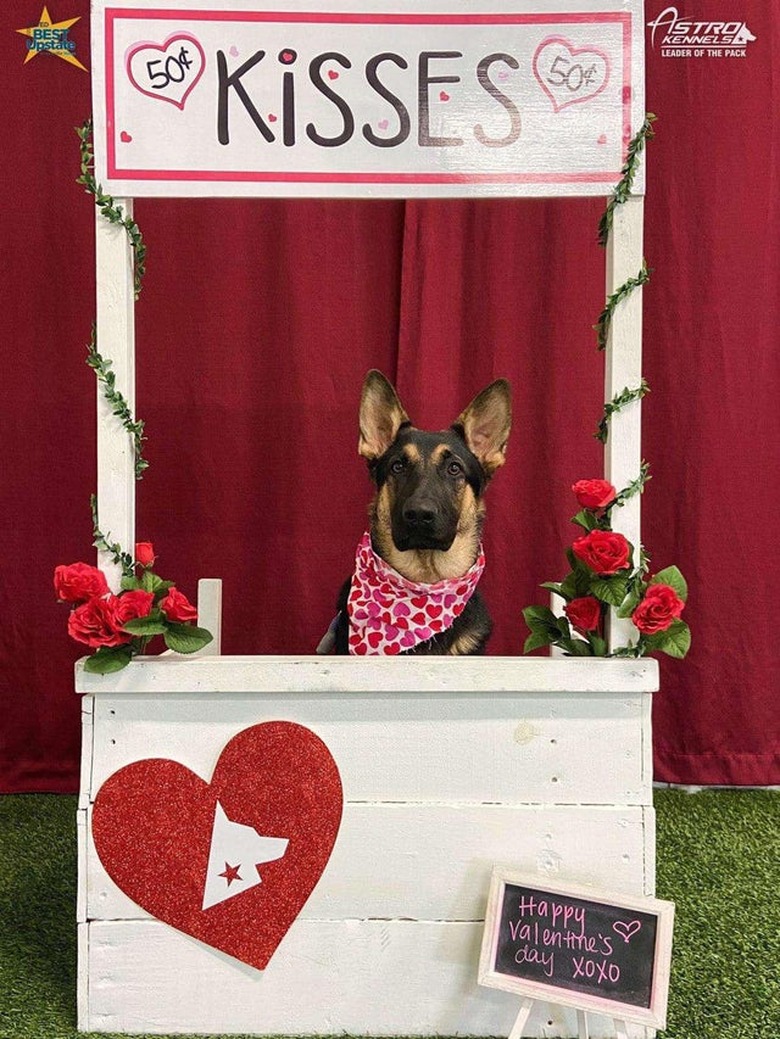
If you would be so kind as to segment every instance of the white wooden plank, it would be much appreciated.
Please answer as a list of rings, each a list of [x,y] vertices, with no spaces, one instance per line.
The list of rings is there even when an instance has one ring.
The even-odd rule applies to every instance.
[[[78,809],[85,809],[89,804],[92,781],[93,727],[93,719],[94,697],[85,694],[81,700],[82,737],[80,765],[80,779]]]
[[[609,401],[624,389],[638,387],[642,377],[642,287],[634,290],[627,299],[618,304],[612,319],[606,349],[605,378],[605,399]],[[608,296],[640,272],[643,260],[643,197],[634,196],[615,208],[613,225],[607,249],[606,291]],[[609,437],[605,446],[605,476],[620,491],[636,479],[639,474],[641,462],[641,402],[636,401],[611,418]],[[636,552],[641,541],[640,518],[640,496],[636,495],[612,514],[613,528],[624,534],[635,547]],[[610,648],[625,644],[631,638],[636,639],[637,633],[630,620],[617,618],[613,609],[610,619]]]
[[[656,813],[652,805],[642,806],[643,820],[642,828],[644,837],[644,852],[643,856],[644,864],[643,872],[645,877],[645,895],[655,895],[656,875]]]
[[[97,347],[103,358],[111,360],[116,378],[116,387],[124,396],[133,412],[135,396],[135,376],[133,254],[124,228],[111,224],[96,209],[96,235]],[[98,463],[97,494],[99,528],[114,543],[119,543],[125,551],[133,553],[135,542],[135,459],[132,439],[112,411],[112,406],[104,399],[102,385],[97,386],[97,441]],[[106,552],[98,552],[98,565],[103,569],[112,588],[117,592],[122,571]],[[132,216],[132,199],[115,199],[127,216]]]
[[[77,1024],[80,1031],[88,1030],[90,1014],[89,1005],[89,975],[90,963],[88,945],[89,947],[90,924],[84,922],[77,924],[77,985],[76,998]]]
[[[209,782],[222,749],[237,732],[262,721],[285,720],[308,726],[326,743],[339,767],[347,801],[649,804],[653,795],[649,778],[642,775],[641,695],[595,694],[522,695],[458,694],[393,695],[245,694],[183,694],[100,697],[96,698],[92,798],[109,775],[130,762],[156,756],[175,759]]]
[[[84,671],[83,660],[76,663],[76,692],[98,695],[115,692],[141,693],[206,692],[392,692],[460,693],[464,690],[476,691],[545,693],[574,692],[652,692],[658,690],[658,664],[651,657],[637,660],[564,658],[556,661],[544,658],[494,657],[429,658],[423,657],[376,657],[368,660],[351,657],[319,657],[314,655],[301,657],[280,656],[204,657],[183,659],[172,657],[139,657],[121,671],[108,675],[95,675]]]
[[[409,805],[369,805],[349,803],[345,807],[341,829],[328,866],[300,916],[305,919],[367,918],[433,920],[482,920],[491,872],[497,862],[537,875],[541,884],[565,877],[566,882],[638,895],[645,894],[644,855],[646,849],[642,808],[584,807]],[[88,865],[88,916],[94,920],[142,919],[148,916],[117,888],[101,864],[90,835]]]
[[[98,922],[89,924],[90,1012],[86,1027],[98,1031],[150,1032],[156,1034],[186,1033],[330,1035],[345,1032],[355,1035],[508,1035],[519,1008],[516,995],[478,987],[476,980],[482,925],[478,923],[359,921],[328,922],[299,920],[294,923],[265,972],[255,971],[155,921]],[[576,1035],[576,1012],[555,1006],[536,1003],[525,1033],[530,1038]],[[591,1018],[591,1039],[615,1039],[612,1019]],[[644,1030],[631,1025],[627,1036],[639,1039]]]
[[[197,607],[198,611],[198,625],[207,629],[213,636],[213,641],[199,651],[198,656],[220,656],[222,640],[222,581],[218,579],[201,578],[198,583]]]
[[[77,886],[76,917],[77,923],[87,922],[88,917],[88,910],[90,875],[90,855],[94,856],[94,848],[92,842],[87,809],[79,809],[76,814],[77,858]]]

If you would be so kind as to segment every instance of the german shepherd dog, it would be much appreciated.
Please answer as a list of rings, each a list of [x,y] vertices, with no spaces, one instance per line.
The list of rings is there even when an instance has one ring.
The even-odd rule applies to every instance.
[[[361,392],[359,453],[365,458],[377,492],[369,508],[372,551],[410,583],[429,584],[462,578],[477,562],[484,516],[483,493],[495,471],[503,464],[511,423],[511,398],[509,385],[504,379],[493,382],[476,397],[445,432],[427,432],[413,426],[392,385],[378,370],[368,372]],[[479,593],[474,592],[451,626],[409,649],[406,653],[463,655],[482,653],[493,625]],[[347,607],[351,584],[349,579],[341,589],[335,626],[335,649],[338,654],[348,654],[350,629]]]

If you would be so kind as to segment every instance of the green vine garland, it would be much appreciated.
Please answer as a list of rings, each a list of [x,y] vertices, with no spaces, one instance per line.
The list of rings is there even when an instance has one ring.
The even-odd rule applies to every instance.
[[[639,163],[641,153],[644,149],[647,141],[654,137],[653,125],[657,117],[651,113],[647,113],[644,121],[638,132],[629,143],[626,162],[621,170],[622,176],[615,189],[599,224],[598,231],[598,241],[601,246],[606,247],[613,222],[614,211],[617,206],[627,201],[631,194],[634,180]]]
[[[594,435],[601,443],[606,443],[608,437],[610,424],[612,415],[619,412],[632,402],[640,400],[650,392],[649,385],[643,377],[639,386],[633,389],[625,388],[604,406],[604,414]]]
[[[133,577],[135,572],[135,561],[132,555],[122,549],[121,544],[108,542],[110,535],[105,535],[99,530],[97,508],[97,497],[93,494],[90,499],[93,529],[93,547],[110,555],[114,563],[121,568],[123,577]]]
[[[134,253],[134,299],[139,299],[146,268],[146,248],[139,226],[132,217],[126,216],[121,206],[116,205],[113,197],[104,193],[94,176],[94,153],[92,147],[92,120],[88,119],[76,132],[80,142],[80,174],[76,182],[83,185],[88,193],[93,195],[97,207],[104,219],[124,229]],[[87,346],[87,364],[95,373],[97,379],[103,388],[103,396],[133,441],[135,478],[139,481],[150,464],[143,456],[144,432],[144,421],[134,418],[127,399],[116,387],[116,375],[112,368],[113,361],[102,356],[98,350],[96,326],[93,322],[90,340]]]

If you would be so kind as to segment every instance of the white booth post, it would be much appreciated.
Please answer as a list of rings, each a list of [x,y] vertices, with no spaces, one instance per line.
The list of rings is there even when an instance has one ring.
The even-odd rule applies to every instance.
[[[605,352],[605,401],[612,400],[625,389],[638,386],[642,379],[642,289],[640,285],[619,306],[612,317]],[[644,201],[642,196],[633,196],[615,208],[607,248],[606,290],[608,298],[631,278],[635,278],[643,264],[643,221]],[[612,416],[604,453],[606,478],[620,491],[638,478],[641,466],[641,401],[637,400]],[[641,550],[641,494],[635,494],[620,508],[613,512],[613,529],[622,533],[634,547],[635,555]],[[637,638],[637,631],[629,618],[618,618],[614,609],[610,611],[608,641],[609,649],[613,650]]]
[[[79,831],[79,1029],[103,1032],[416,1035],[507,1035],[518,1015],[517,996],[477,986],[477,963],[491,869],[500,862],[539,877],[645,896],[655,892],[655,823],[652,802],[651,694],[658,686],[658,664],[652,659],[220,656],[218,638],[209,655],[138,657],[120,672],[97,676],[76,665],[76,690],[82,695],[83,741]],[[344,1],[307,15],[298,4],[289,22],[246,1],[172,0],[159,12],[136,0],[119,7],[95,0],[93,11],[96,176],[128,214],[135,195],[577,195],[608,194],[618,180],[629,129],[643,122],[643,12],[640,0],[569,3],[563,16],[541,9],[518,15],[509,3],[396,4],[391,15],[366,14]],[[305,727],[327,744],[344,786],[341,830],[321,878],[265,969],[259,970],[168,924],[128,897],[97,853],[91,825],[99,792],[123,770],[154,759],[183,766],[202,784],[212,783],[229,743],[256,725],[279,721]],[[476,160],[471,146],[436,169],[406,169],[391,148],[385,181],[372,151],[368,168],[358,168],[365,140],[347,157],[327,148],[334,169],[322,172],[323,153],[306,140],[284,154],[292,173],[280,173],[278,150],[264,169],[247,169],[244,156],[214,142],[174,164],[143,136],[153,130],[163,151],[187,118],[212,120],[206,91],[216,91],[219,68],[262,49],[280,58],[362,48],[352,65],[364,68],[378,37],[385,52],[389,23],[419,73],[418,52],[518,55],[518,89],[525,127],[544,119],[553,146],[520,171],[511,148],[486,147]],[[97,218],[97,341],[131,407],[134,401],[133,257],[124,230]],[[132,440],[101,398],[98,413],[98,525],[129,552],[135,544],[135,469]],[[641,380],[641,294],[640,289],[616,308],[606,349],[606,400]],[[608,295],[642,266],[642,172],[635,196],[616,208],[607,254]],[[605,451],[606,476],[619,489],[637,479],[641,467],[639,401],[614,415]],[[525,1036],[616,1036],[613,1020],[538,1002],[522,1028]],[[166,104],[137,82],[144,68],[156,76],[175,53],[176,71],[193,76]],[[551,76],[583,53],[591,56],[580,105],[571,103]],[[200,622],[219,632],[219,582],[199,587]],[[639,551],[639,495],[614,514],[614,524]],[[494,87],[482,134],[506,134],[507,106],[496,103]],[[238,148],[248,131],[247,112],[229,95]],[[427,93],[453,99],[467,77],[442,89],[430,68]],[[624,645],[633,628],[613,618],[610,646]],[[372,102],[385,104],[364,125],[387,123],[387,101],[375,95]],[[430,137],[455,132],[426,113]],[[202,61],[181,63],[181,48],[197,44]],[[102,553],[98,560],[115,588],[120,576]],[[647,1039],[653,1030],[630,1023],[630,1039]],[[581,119],[594,146],[575,146]],[[250,917],[243,922],[249,933],[264,923]],[[437,148],[426,147],[421,161],[433,162]]]

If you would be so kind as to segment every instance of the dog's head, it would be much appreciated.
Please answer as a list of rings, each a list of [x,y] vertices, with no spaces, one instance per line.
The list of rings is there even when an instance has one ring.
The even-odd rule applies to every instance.
[[[372,534],[376,550],[397,570],[411,580],[429,582],[464,574],[475,561],[480,538],[484,508],[481,495],[493,474],[503,464],[511,422],[511,398],[508,382],[499,379],[479,393],[447,430],[429,433],[413,426],[392,385],[379,371],[369,371],[364,384],[361,401],[359,453],[366,459],[378,492],[372,505]]]

